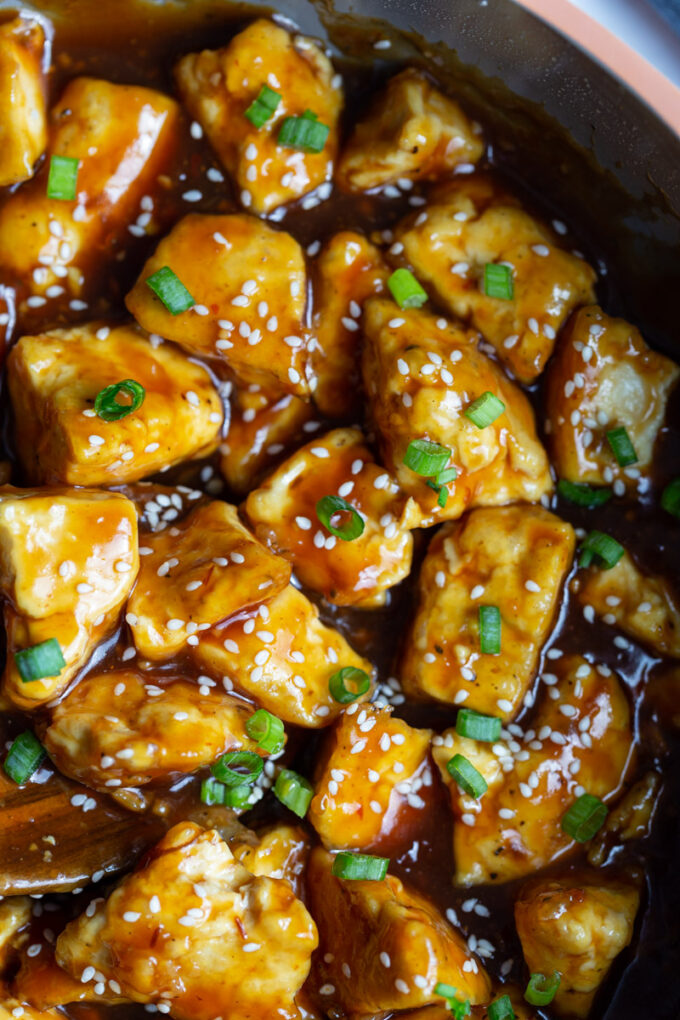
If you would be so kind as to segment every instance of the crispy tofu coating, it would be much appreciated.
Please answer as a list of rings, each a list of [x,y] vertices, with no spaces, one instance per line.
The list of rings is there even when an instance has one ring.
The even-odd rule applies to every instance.
[[[7,487],[0,492],[0,590],[5,598],[4,610],[8,654],[3,681],[4,692],[16,706],[26,709],[36,708],[62,693],[96,647],[114,630],[122,607],[134,583],[139,567],[136,511],[133,503],[121,494],[82,489],[22,490]],[[23,682],[14,661],[15,652],[54,638],[58,641],[66,664],[57,676]]]
[[[453,985],[462,997],[474,1004],[488,999],[491,985],[485,971],[468,950],[464,940],[449,924],[432,904],[391,874],[382,881],[345,881],[331,875],[332,855],[321,848],[312,851],[308,868],[308,892],[310,908],[319,930],[320,951],[315,962],[315,976],[325,1008],[334,1007],[358,1016],[417,1007],[442,1001],[433,989],[440,982]]]
[[[344,712],[328,739],[323,768],[315,783],[315,793],[307,816],[328,849],[369,849],[379,844],[381,838],[403,827],[407,798],[422,785],[431,785],[432,779],[429,762],[431,731],[413,728],[401,720],[391,716],[391,710],[365,705],[358,710],[352,706]],[[424,806],[424,801],[418,797],[416,801]]]
[[[555,235],[521,207],[520,203],[485,178],[464,178],[443,187],[424,211],[409,216],[394,234],[403,247],[403,256],[420,280],[452,314],[471,323],[493,346],[504,364],[520,382],[530,383],[540,375],[554,347],[555,337],[575,307],[594,300],[595,273],[587,263],[559,247]],[[503,264],[511,268],[513,292],[511,299],[488,296],[484,285],[484,270],[487,263]]]
[[[618,679],[606,666],[593,667],[579,656],[564,656],[553,666],[558,674],[543,674],[555,696],[545,698],[523,737],[490,744],[459,736],[453,729],[434,739],[433,754],[445,783],[449,786],[454,817],[455,884],[463,886],[503,882],[540,869],[574,846],[574,842],[559,826],[564,813],[583,791],[606,800],[616,795],[631,759],[633,740],[629,706]],[[446,764],[457,752],[467,758],[484,777],[489,787],[479,801],[462,792],[447,770]]]
[[[180,220],[158,246],[126,299],[127,308],[145,329],[174,341],[192,353],[223,359],[243,384],[260,384],[275,398],[288,391],[303,397],[310,393],[306,373],[307,349],[303,318],[306,300],[306,273],[303,253],[298,243],[286,232],[276,230],[246,214],[226,215],[189,214]],[[147,285],[147,279],[164,267],[170,267],[197,303],[186,311],[173,315]]]
[[[614,484],[614,491],[620,495],[639,486],[641,480],[648,485],[656,437],[663,423],[668,397],[680,375],[680,368],[671,360],[649,348],[637,329],[623,320],[609,317],[598,307],[594,305],[582,309],[573,316],[558,345],[555,357],[546,376],[546,405],[551,456],[559,476],[577,483]],[[607,439],[607,432],[619,427],[625,427],[637,456],[636,464],[620,467]]]
[[[334,430],[300,448],[247,497],[245,511],[257,537],[271,549],[289,559],[300,582],[335,604],[373,606],[384,604],[387,590],[410,574],[413,540],[408,528],[409,518],[417,510],[411,501],[406,501],[395,482],[374,459],[359,428],[344,428]],[[331,527],[342,528],[361,518],[363,533],[351,540],[344,540],[331,533],[316,513],[318,502],[327,496],[339,496],[354,512],[343,510],[330,517]]]
[[[535,675],[541,647],[553,622],[564,578],[572,559],[575,540],[572,526],[542,508],[523,505],[474,509],[460,521],[447,524],[437,532],[428,549],[419,577],[419,599],[401,670],[402,687],[410,696],[460,704],[485,714],[511,719],[518,711]],[[501,617],[501,654],[483,654],[480,649],[479,616],[481,606],[497,606]]]
[[[222,501],[214,501],[197,507],[174,527],[145,537],[145,554],[142,558],[138,581],[129,601],[127,618],[138,651],[148,659],[159,660],[170,658],[186,646],[188,639],[235,614],[277,594],[288,584],[291,571],[287,562],[261,545],[240,522],[236,508]]]
[[[365,304],[364,329],[363,376],[384,462],[406,494],[413,496],[421,508],[423,525],[459,517],[466,509],[523,500],[533,503],[552,490],[548,459],[537,438],[533,413],[525,396],[474,343],[474,335],[420,310],[402,310],[388,299],[372,298]],[[447,484],[448,497],[444,509],[438,505],[438,495],[425,480],[402,463],[411,440],[426,439],[448,447],[452,453],[448,466],[456,466],[457,478]],[[505,411],[491,424],[480,430],[464,413],[470,403],[489,390],[505,404]]]
[[[234,37],[225,48],[186,55],[178,62],[175,73],[179,92],[188,110],[202,125],[219,158],[238,189],[242,205],[259,214],[265,214],[304,195],[331,180],[338,147],[338,121],[343,103],[342,83],[320,46],[307,37],[292,34],[267,19],[258,19]],[[278,144],[278,135],[286,117],[299,117],[309,110],[316,115],[319,121],[331,129],[321,153],[311,153]],[[263,85],[282,96],[272,116],[258,130],[244,113],[258,96]]]
[[[39,952],[32,951],[29,956],[27,945],[22,946],[19,969],[12,979],[10,990],[17,1000],[29,1004],[37,1011],[50,1010],[47,1014],[41,1012],[35,1014],[41,1016],[58,1016],[63,1020],[64,1014],[60,1012],[52,1013],[52,1007],[79,1002],[96,1002],[100,1005],[113,1005],[130,1001],[113,992],[111,985],[97,984],[85,984],[71,976],[57,964],[55,957],[54,935],[52,929],[48,929],[50,940],[46,938],[43,930],[34,931],[30,935],[31,946],[40,946]],[[49,920],[54,924],[54,914]],[[113,988],[117,987],[114,979]]]
[[[373,675],[372,664],[355,652],[340,632],[320,621],[317,608],[296,588],[289,585],[267,603],[243,613],[223,626],[199,635],[200,640],[192,649],[194,661],[208,674],[222,679],[226,687],[234,686],[256,700],[258,704],[287,722],[309,728],[320,728],[330,725],[343,709],[329,691],[329,680],[334,673],[343,667],[355,667]]]
[[[309,852],[309,837],[301,827],[282,824],[278,824],[261,833],[255,846],[245,841],[230,842],[230,847],[235,857],[253,875],[285,880],[289,882],[297,896],[301,896],[307,859]]]
[[[34,165],[45,149],[47,142],[47,129],[43,66],[45,43],[45,32],[39,21],[20,16],[0,26],[0,168],[0,187],[14,184],[32,177]]]
[[[21,426],[17,431],[18,455],[30,481],[38,484],[109,485],[138,480],[189,458],[206,456],[216,448],[223,418],[222,402],[209,374],[172,344],[153,344],[133,325],[112,326],[94,323],[20,338],[8,357],[8,382],[14,413]],[[97,394],[108,386],[130,378],[144,387],[144,400],[139,408],[116,421],[106,421],[96,415],[94,404]]]
[[[363,191],[394,183],[401,179],[414,180],[434,180],[450,176],[458,165],[475,163],[482,157],[484,146],[480,134],[456,102],[443,95],[422,72],[409,68],[392,77],[383,91],[377,96],[365,118],[359,121],[341,155],[337,177],[339,185],[348,191]]]
[[[216,832],[182,822],[169,831],[138,870],[126,877],[107,900],[69,924],[57,940],[57,961],[74,977],[86,980],[93,969],[118,983],[123,995],[139,1003],[167,1003],[176,1020],[212,1020],[219,1015],[235,1020],[252,1020],[252,1016],[273,1016],[288,1020],[298,1017],[293,998],[306,978],[317,939],[315,924],[287,881],[252,875],[234,856]]]
[[[31,901],[28,896],[14,896],[3,900],[0,904],[0,975],[4,973],[24,938],[21,932],[32,918]]]
[[[560,985],[550,1007],[560,1015],[584,1018],[588,1015],[595,993],[605,978],[615,958],[630,943],[640,899],[639,887],[630,880],[619,880],[600,870],[584,869],[580,874],[569,873],[563,877],[535,879],[524,886],[515,904],[515,920],[526,963],[530,971],[549,975],[557,970],[561,975]]]

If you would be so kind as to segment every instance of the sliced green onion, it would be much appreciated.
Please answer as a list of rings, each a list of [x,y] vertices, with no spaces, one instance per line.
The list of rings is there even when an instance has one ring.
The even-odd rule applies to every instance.
[[[459,709],[456,721],[456,732],[461,736],[485,742],[494,742],[500,738],[502,726],[502,722],[500,718],[490,716],[478,713],[471,709]]]
[[[246,732],[257,744],[261,749],[270,754],[274,754],[281,750],[285,743],[285,732],[283,722],[263,708],[257,710],[245,723]]]
[[[220,782],[232,787],[243,785],[250,786],[259,778],[263,770],[263,762],[261,757],[252,751],[234,751],[227,753],[211,766],[212,773]]]
[[[390,862],[388,858],[364,854],[348,852],[339,852],[334,857],[332,867],[332,874],[337,877],[346,880],[382,881],[387,873]]]
[[[15,738],[11,745],[3,766],[4,770],[8,777],[18,784],[26,782],[39,766],[46,754],[44,748],[32,732],[27,730]]]
[[[479,397],[472,402],[464,412],[465,416],[476,425],[480,429],[489,425],[497,419],[505,410],[505,406],[503,402],[490,391],[486,391]]]
[[[306,814],[314,794],[314,789],[307,779],[292,770],[282,769],[277,777],[274,787],[274,792],[279,801],[295,813],[298,817],[303,818]]]
[[[586,792],[574,802],[565,813],[561,820],[561,829],[578,842],[583,843],[587,842],[597,833],[604,823],[608,814],[608,807],[597,797]]]
[[[234,786],[228,786],[211,777],[202,782],[200,796],[202,802],[207,805],[222,805],[234,808],[244,807],[248,802],[252,788],[246,785]]]
[[[435,483],[441,486],[445,485],[457,478],[457,470],[455,467],[451,467],[439,472],[435,477]]]
[[[509,995],[504,995],[490,1003],[487,1009],[487,1014],[488,1020],[515,1020],[515,1015]]]
[[[478,614],[479,624],[480,650],[484,654],[498,655],[501,651],[501,618],[500,611],[497,606],[487,605],[480,605]]]
[[[395,301],[402,309],[413,308],[419,308],[428,301],[428,297],[426,292],[412,273],[407,268],[397,268],[388,279],[388,287]]]
[[[624,467],[631,465],[637,462],[638,458],[627,431],[625,427],[621,426],[606,432],[606,438],[613,452],[619,466]]]
[[[470,1004],[469,1000],[461,1000],[457,997],[458,991],[455,987],[442,982],[438,982],[434,989],[434,993],[441,996],[446,999],[448,1008],[452,1013],[455,1020],[461,1020],[470,1015]]]
[[[47,198],[70,201],[76,200],[79,163],[77,158],[53,155],[50,159],[47,187]]]
[[[443,471],[451,455],[451,451],[448,447],[423,439],[418,439],[410,441],[402,462],[411,470],[424,477],[435,477]],[[437,481],[437,485],[444,483]]]
[[[344,667],[332,675],[329,680],[329,689],[334,700],[341,704],[349,704],[369,691],[371,682],[369,675],[364,671],[356,667]]]
[[[281,95],[273,90],[267,85],[263,85],[258,95],[255,99],[245,111],[244,116],[258,129],[262,127],[273,115],[280,103],[281,99]]]
[[[465,756],[456,753],[446,764],[446,769],[463,791],[478,800],[488,789],[488,784],[482,775]]]
[[[295,116],[287,117],[283,120],[278,137],[278,143],[283,146],[300,150],[310,153],[320,153],[324,148],[329,134],[330,128],[319,121],[316,115],[307,110],[302,116]]]
[[[58,676],[66,665],[60,645],[56,638],[51,638],[45,641],[14,653],[14,660],[22,682],[28,682],[50,677]]]
[[[177,315],[193,307],[196,302],[185,286],[168,266],[164,266],[146,279],[146,283],[172,315]]]
[[[331,534],[344,541],[353,541],[363,533],[365,525],[362,517],[354,507],[341,497],[333,495],[328,495],[321,498],[316,505],[316,513],[319,520]],[[332,519],[337,513],[349,514],[351,519],[338,526],[332,524]]]
[[[437,502],[440,508],[445,509],[448,499],[448,491],[444,485],[438,490],[438,495]]]
[[[135,380],[127,379],[110,385],[102,389],[95,398],[94,409],[98,417],[107,422],[111,422],[119,420],[139,409],[145,398],[145,388]],[[119,394],[129,399],[129,403],[122,403],[118,401]]]
[[[549,1004],[553,999],[558,990],[561,980],[561,976],[559,972],[555,971],[550,977],[546,976],[540,973],[531,974],[524,996],[525,1000],[533,1005],[540,1006]]]
[[[560,479],[557,486],[558,492],[561,496],[576,505],[591,508],[599,507],[607,503],[612,497],[611,489],[600,487],[593,487],[585,483],[573,483],[565,479]]]
[[[676,517],[680,518],[680,478],[676,478],[669,483],[664,489],[661,498],[661,505],[664,510]]]
[[[624,554],[624,548],[620,543],[610,536],[594,529],[587,535],[582,544],[579,562],[580,567],[589,567],[595,558],[604,569],[610,569],[615,566]]]
[[[483,283],[484,293],[490,297],[505,300],[512,300],[514,296],[514,283],[512,273],[510,267],[502,264],[488,263],[484,267],[484,274]]]
[[[302,114],[302,118],[314,121],[318,121],[318,115],[311,110],[308,109]]]

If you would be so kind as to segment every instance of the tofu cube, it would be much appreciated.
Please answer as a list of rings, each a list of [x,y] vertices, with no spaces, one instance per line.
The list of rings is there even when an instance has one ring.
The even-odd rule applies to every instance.
[[[45,58],[45,32],[39,21],[25,16],[20,16],[0,26],[0,151],[0,186],[7,186],[26,180],[32,176],[35,163],[45,150],[47,139],[44,62]]]
[[[250,841],[229,841],[230,848],[236,859],[245,866],[250,873],[256,876],[264,876],[288,881],[296,895],[301,896],[303,890],[306,865],[310,847],[309,836],[301,827],[280,823],[259,834],[254,846]]]

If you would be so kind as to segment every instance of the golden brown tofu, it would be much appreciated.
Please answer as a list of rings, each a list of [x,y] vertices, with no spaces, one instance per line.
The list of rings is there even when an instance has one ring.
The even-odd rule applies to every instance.
[[[237,1020],[251,1020],[254,1015],[293,1020],[298,1016],[293,999],[306,978],[317,939],[315,925],[301,901],[296,898],[288,882],[250,874],[236,859],[215,831],[205,830],[191,823],[181,823],[170,830],[138,870],[127,876],[109,897],[68,925],[57,941],[57,960],[70,974],[86,982],[98,970],[106,980],[115,979],[123,995],[139,1003],[167,1003],[175,1020],[212,1020],[219,1015]]]
[[[453,728],[433,741],[433,756],[450,791],[454,820],[454,853],[456,868],[453,883],[461,886],[504,882],[540,869],[574,846],[574,842],[560,827],[561,816],[584,791],[607,801],[617,794],[632,756],[633,739],[628,701],[616,676],[605,666],[593,667],[579,656],[564,656],[554,663],[555,674],[544,674],[550,690],[531,721],[531,729],[491,744],[459,736]],[[489,788],[479,800],[462,792],[445,766],[456,753],[465,756],[485,778]]]
[[[0,975],[4,974],[12,960],[18,948],[25,939],[25,935],[21,932],[28,924],[32,918],[31,901],[28,896],[14,896],[3,900],[0,904]]]
[[[523,500],[534,503],[552,490],[548,459],[536,436],[534,416],[526,397],[474,343],[474,335],[420,310],[403,310],[387,299],[373,298],[365,304],[364,329],[363,376],[384,462],[395,476],[402,490],[415,498],[421,509],[423,525],[459,517],[466,509]],[[438,493],[420,476],[402,463],[410,442],[415,439],[428,439],[452,450],[447,467],[456,467],[457,477],[445,486],[448,494],[445,508],[438,506]],[[480,429],[464,415],[470,404],[489,390],[506,405],[504,412],[489,425]]]
[[[189,458],[206,456],[216,448],[223,419],[221,400],[208,372],[171,344],[152,344],[135,325],[109,326],[96,323],[21,338],[8,355],[8,381],[15,417],[22,425],[17,431],[17,450],[29,481],[40,484],[110,485],[137,480]],[[95,397],[102,389],[125,380],[133,380],[145,388],[142,406],[116,421],[104,421],[94,410]],[[123,391],[120,399],[129,403],[131,397]]]
[[[433,782],[428,758],[431,731],[413,728],[401,720],[391,716],[391,709],[351,705],[343,714],[329,737],[323,758],[323,767],[315,783],[315,793],[307,816],[328,849],[368,849],[378,846],[382,838],[398,830],[401,838],[412,819],[404,817],[411,808],[422,809],[427,803],[417,794],[420,788]]]
[[[631,941],[640,895],[637,885],[629,880],[618,880],[599,870],[585,869],[579,874],[570,873],[562,877],[536,879],[523,887],[515,904],[515,920],[527,967],[533,973],[551,974],[557,970],[561,976],[559,987],[550,1008],[560,1015],[585,1018],[589,1012],[595,993],[605,978],[615,958]]]
[[[656,438],[664,420],[666,405],[671,391],[680,376],[680,368],[674,362],[648,347],[638,330],[623,320],[611,318],[594,305],[575,313],[561,338],[546,378],[545,403],[551,455],[559,476],[576,483],[612,484],[617,495],[648,485]],[[635,464],[623,467],[619,465],[607,438],[607,431],[625,427],[637,457]]]
[[[4,609],[8,654],[4,677],[4,691],[14,704],[25,709],[36,708],[62,693],[80,668],[87,662],[93,650],[116,626],[121,609],[135,581],[139,567],[136,511],[133,503],[121,494],[82,489],[23,490],[7,488],[0,492],[0,590],[6,598]],[[13,658],[15,652],[54,638],[58,641],[65,663],[59,675],[23,682]]]
[[[208,674],[222,680],[228,689],[233,685],[286,722],[310,728],[320,728],[330,725],[343,708],[331,695],[328,682],[333,674],[344,667],[354,667],[373,675],[373,665],[352,649],[340,632],[326,625],[320,620],[317,608],[296,588],[290,585],[268,602],[244,613],[223,626],[198,635],[199,641],[192,649],[194,662]]]
[[[404,689],[410,697],[435,699],[510,720],[518,711],[535,675],[539,654],[554,619],[564,577],[571,564],[575,540],[572,526],[540,507],[519,505],[472,510],[462,521],[448,524],[437,532],[428,549],[419,577],[419,600],[399,676]],[[501,617],[500,655],[481,652],[479,620],[481,606],[495,606]]]
[[[560,248],[553,233],[523,209],[516,199],[497,189],[487,178],[461,179],[442,188],[424,210],[409,216],[394,233],[398,244],[403,245],[403,256],[417,277],[452,314],[472,323],[493,346],[502,362],[520,382],[530,383],[540,375],[553,349],[556,336],[574,307],[594,300],[595,273],[586,262]],[[509,299],[487,295],[484,283],[485,264],[502,264],[511,270],[513,294]]]
[[[456,102],[443,95],[421,71],[409,68],[390,79],[383,92],[376,97],[365,118],[359,121],[341,155],[337,177],[339,185],[349,191],[363,191],[391,184],[401,179],[414,180],[433,180],[450,176],[458,165],[476,163],[483,154],[484,146],[481,136]]]
[[[290,560],[296,575],[305,586],[324,595],[327,600],[339,605],[375,606],[384,604],[387,591],[410,573],[413,539],[408,527],[409,517],[417,511],[412,501],[406,501],[394,480],[374,460],[359,428],[343,428],[334,430],[300,448],[249,495],[245,503],[245,511],[257,537],[271,549]],[[317,514],[317,503],[327,496],[338,497],[351,508],[331,515],[329,522],[335,530],[363,524],[362,533],[352,540],[344,540],[332,533]]]
[[[262,546],[240,522],[236,508],[222,501],[214,501],[197,507],[174,527],[144,538],[146,548],[153,550],[142,557],[138,582],[129,600],[127,617],[137,649],[145,657],[154,660],[164,660],[178,653],[190,638],[235,614],[277,594],[288,584],[291,572],[288,563]]]
[[[10,989],[14,997],[22,1003],[27,1003],[37,1011],[50,1010],[47,1014],[40,1012],[37,1016],[58,1016],[63,1020],[64,1014],[59,1012],[52,1013],[52,1007],[78,1002],[96,1002],[102,1005],[122,1003],[130,1001],[112,991],[110,983],[84,984],[72,977],[56,964],[53,928],[48,928],[49,939],[45,937],[45,929],[31,930],[31,944],[22,946],[19,969],[13,978]],[[56,927],[54,914],[50,914],[50,923]],[[64,926],[62,919],[58,927]],[[117,987],[114,979],[112,987]]]
[[[259,214],[265,214],[331,181],[338,147],[338,121],[343,103],[342,83],[320,46],[307,37],[292,34],[267,19],[257,19],[234,37],[225,48],[186,55],[178,62],[175,73],[179,92],[190,113],[200,122],[223,165],[233,179],[243,206]],[[331,130],[320,154],[277,144],[282,125],[286,117],[301,117],[308,109]],[[244,114],[258,96],[263,85],[272,89],[282,97],[275,111],[258,130]]]
[[[234,856],[252,875],[287,880],[298,897],[301,895],[307,859],[309,852],[309,837],[300,827],[283,824],[278,824],[260,834],[256,846],[236,840],[229,844]]]
[[[588,863],[597,867],[604,865],[613,846],[619,847],[630,840],[642,838],[648,836],[661,789],[661,774],[650,770],[630,788],[609,813],[603,826],[590,843],[587,856]]]
[[[306,301],[306,272],[302,249],[288,233],[275,230],[249,215],[211,215],[191,214],[180,220],[148,259],[137,282],[126,298],[127,308],[144,328],[174,341],[194,354],[222,358],[243,384],[259,384],[275,397],[286,391],[305,397],[310,392],[306,374],[307,339],[302,320]],[[151,290],[146,280],[167,265],[176,275],[197,303],[187,310],[174,316]]]
[[[320,847],[311,852],[308,868],[308,894],[310,909],[319,930],[320,951],[315,962],[315,976],[326,1011],[335,1008],[358,1016],[417,1007],[442,1001],[434,990],[439,982],[454,985],[461,999],[469,999],[472,1004],[488,1000],[491,985],[485,971],[468,950],[464,940],[449,924],[432,904],[390,874],[382,881],[352,881],[336,878],[331,874],[332,856]]]
[[[47,133],[44,79],[45,34],[39,21],[20,15],[0,27],[0,186],[6,186],[31,178],[35,163],[44,151],[47,143]]]
[[[322,250],[314,266],[314,304],[313,323],[314,338],[310,343],[310,362],[315,382],[314,401],[324,415],[333,418],[354,417],[358,419],[361,411],[360,372],[361,329],[360,320],[364,302],[369,296],[384,293],[389,270],[379,250],[362,235],[351,231],[344,231],[331,237]]]
[[[64,1020],[64,1013],[57,1009],[38,1010],[14,997],[10,994],[8,989],[0,982],[0,1020],[15,1020],[20,1017],[24,1020]]]

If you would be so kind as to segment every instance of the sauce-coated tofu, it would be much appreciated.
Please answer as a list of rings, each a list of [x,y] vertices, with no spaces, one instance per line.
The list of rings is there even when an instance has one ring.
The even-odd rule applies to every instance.
[[[363,357],[363,376],[385,466],[394,474],[403,491],[416,499],[422,511],[424,525],[458,517],[468,508],[522,500],[534,502],[553,489],[547,457],[537,438],[533,413],[525,396],[474,343],[474,336],[421,310],[402,310],[389,300],[373,298],[366,302],[364,316],[365,343]],[[448,498],[443,510],[438,504],[438,493],[427,485],[427,481],[402,463],[410,442],[415,439],[427,439],[452,449],[452,456],[447,466],[457,468],[457,478],[447,484]],[[505,404],[505,411],[490,424],[480,429],[464,415],[469,405],[489,390]]]
[[[522,701],[534,677],[541,647],[552,624],[566,571],[571,564],[575,540],[572,526],[540,507],[519,505],[478,509],[439,530],[430,545],[419,576],[419,601],[401,669],[401,684],[410,696],[432,698],[510,720],[522,706]],[[501,617],[500,655],[480,652],[479,613],[481,606],[497,606]]]
[[[121,609],[135,581],[139,567],[136,511],[133,503],[121,494],[87,490],[21,490],[8,488],[0,491],[0,589],[6,598],[4,609],[8,654],[4,677],[4,690],[13,703],[23,708],[33,708],[49,701],[63,691],[100,642],[114,630]],[[57,639],[66,664],[57,676],[23,682],[14,661],[14,652],[53,638]]]
[[[304,36],[294,35],[268,20],[258,19],[236,35],[225,48],[186,55],[176,65],[176,78],[179,91],[188,110],[202,125],[221,162],[233,179],[243,205],[257,213],[268,213],[279,206],[297,199],[331,179],[338,146],[338,121],[343,102],[342,84],[320,46]],[[312,153],[280,145],[277,140],[285,117],[301,117],[308,109],[331,130],[321,153]],[[244,114],[265,85],[282,96],[275,112],[258,130]]]
[[[299,827],[281,823],[259,834],[256,845],[236,840],[230,842],[230,847],[236,859],[245,866],[250,873],[256,876],[265,876],[288,881],[296,895],[301,896],[307,859],[309,852],[309,836]]]
[[[26,939],[26,935],[22,931],[28,924],[32,917],[31,902],[29,896],[14,896],[3,900],[0,904],[0,973],[5,973],[17,950]]]
[[[623,320],[611,318],[594,305],[582,309],[574,315],[558,344],[555,357],[546,376],[546,405],[551,455],[559,476],[576,483],[612,484],[617,495],[637,487],[640,479],[648,480],[657,434],[662,425],[670,392],[680,376],[680,368],[671,360],[649,348],[638,330]],[[625,427],[637,456],[637,463],[621,468],[607,439],[607,432],[619,427]]]
[[[431,180],[450,176],[458,165],[476,163],[482,156],[484,149],[483,141],[458,104],[441,93],[422,72],[409,68],[390,79],[384,91],[376,97],[366,117],[358,122],[342,154],[338,169],[338,181],[341,187],[351,191],[362,191],[391,184],[401,179],[416,180]]]
[[[15,1020],[20,1017],[24,1020],[63,1020],[64,1014],[59,1009],[38,1010],[10,995],[8,990],[0,982],[0,1020]]]
[[[394,480],[374,460],[359,428],[335,429],[300,448],[247,497],[245,509],[257,537],[273,550],[290,560],[301,582],[335,604],[372,606],[384,604],[387,590],[409,575],[413,541],[408,526],[408,516],[418,512],[411,501],[406,501]],[[353,540],[344,540],[332,534],[317,516],[317,502],[327,496],[339,496],[360,516],[363,532]],[[329,520],[334,528],[343,528],[357,521],[348,511],[343,510]]]
[[[327,727],[341,713],[342,707],[331,695],[328,682],[333,674],[344,667],[354,667],[372,675],[373,665],[352,649],[340,632],[326,625],[320,620],[317,608],[296,588],[289,585],[269,602],[242,614],[222,627],[197,635],[200,639],[193,649],[193,656],[200,669],[217,678],[226,677],[225,686],[232,684],[286,722],[310,728]]]
[[[224,414],[219,395],[207,371],[193,362],[172,344],[152,345],[139,329],[129,325],[109,327],[96,323],[21,338],[8,357],[8,380],[14,413],[21,426],[17,431],[17,450],[30,482],[45,484],[112,485],[139,479],[187,459],[208,455],[217,445]],[[96,395],[108,385],[130,379],[144,386],[144,398],[140,408],[116,421],[104,421],[93,411]]]
[[[521,382],[533,382],[541,373],[553,349],[555,337],[573,309],[594,299],[595,274],[588,264],[560,248],[553,233],[524,210],[516,199],[502,192],[486,179],[466,178],[442,188],[425,210],[407,217],[394,236],[404,247],[403,258],[410,264],[419,280],[456,316],[472,323],[495,348],[501,360]],[[511,268],[513,295],[510,299],[488,296],[484,286],[484,266],[489,263],[501,263]]]
[[[293,998],[306,978],[317,941],[315,925],[301,901],[296,898],[288,882],[250,874],[235,858],[216,832],[183,822],[172,829],[146,858],[144,866],[125,878],[109,898],[68,925],[57,941],[57,962],[77,979],[99,970],[106,980],[114,979],[127,997],[138,1003],[167,1003],[176,1020],[213,1020],[220,1015],[235,1020],[251,1020],[255,1015],[291,1020],[298,1017]]]
[[[557,697],[546,696],[524,735],[490,744],[459,736],[453,729],[433,741],[433,754],[445,783],[449,786],[454,817],[455,885],[503,882],[540,869],[574,846],[574,841],[559,827],[563,814],[584,791],[605,800],[617,793],[630,760],[633,742],[629,706],[618,679],[606,666],[593,667],[579,656],[563,656],[553,665],[558,674],[544,674]],[[467,758],[486,780],[488,788],[479,801],[461,791],[445,766],[457,752]]]
[[[143,656],[153,660],[169,659],[185,646],[189,638],[241,611],[275,595],[288,584],[291,569],[286,561],[270,552],[256,540],[240,522],[236,508],[219,500],[197,507],[174,527],[144,538],[145,548],[153,551],[142,556],[138,582],[128,604],[127,620],[130,625],[136,647]]]
[[[25,17],[18,17],[0,26],[0,186],[7,186],[27,179],[32,176],[34,164],[43,152],[47,143],[47,133],[43,65],[45,41],[44,29],[38,21]]]

